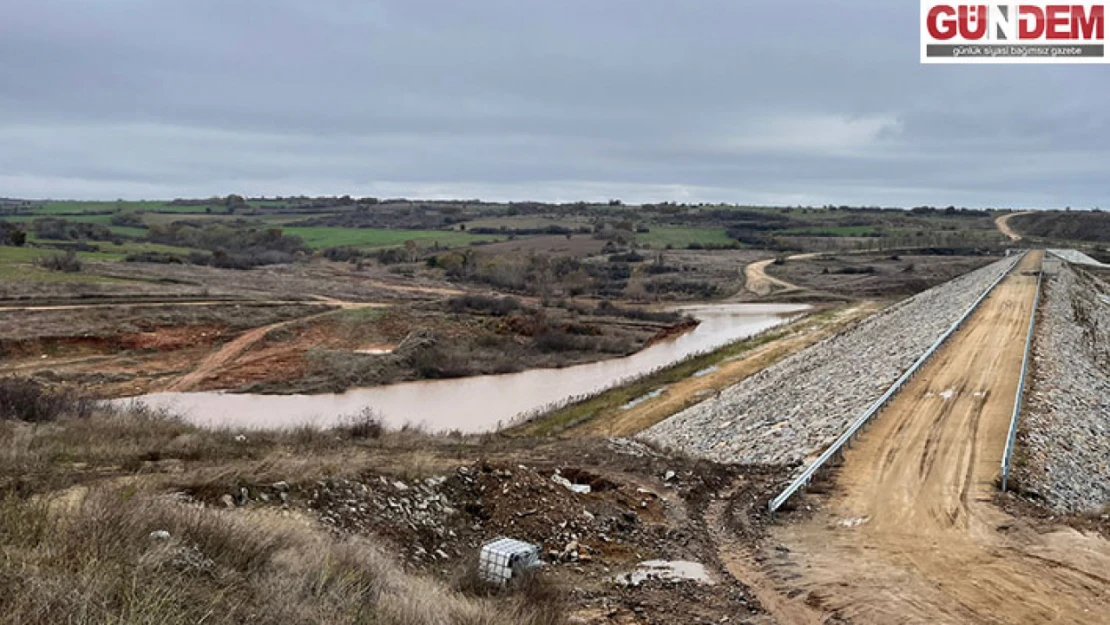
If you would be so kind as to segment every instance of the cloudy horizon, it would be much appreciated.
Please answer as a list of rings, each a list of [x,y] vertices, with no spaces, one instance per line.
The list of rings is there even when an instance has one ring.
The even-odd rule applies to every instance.
[[[629,0],[541,2],[518,0],[299,1],[7,0],[0,34],[0,197],[88,199],[161,199],[223,195],[324,195],[538,201],[723,202],[742,204],[1085,208],[1103,206],[1110,160],[1110,84],[1107,66],[921,66],[918,61],[918,4],[871,0],[772,2]]]

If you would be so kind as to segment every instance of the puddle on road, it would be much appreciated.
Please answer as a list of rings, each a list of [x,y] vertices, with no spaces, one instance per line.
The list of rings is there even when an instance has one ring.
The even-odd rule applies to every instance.
[[[656,398],[662,395],[665,391],[666,387],[657,389],[630,401],[620,407],[621,410],[629,410],[645,402]]]
[[[650,579],[657,579],[670,582],[690,581],[707,585],[713,585],[714,583],[705,566],[700,563],[691,561],[684,561],[648,560],[640,563],[634,571],[618,576],[618,581],[631,586],[637,586]]]

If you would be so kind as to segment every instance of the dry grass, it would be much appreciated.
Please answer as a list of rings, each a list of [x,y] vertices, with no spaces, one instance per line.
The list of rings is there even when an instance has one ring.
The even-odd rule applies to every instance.
[[[166,494],[186,489],[198,500],[212,500],[235,483],[267,483],[292,477],[302,481],[364,469],[374,458],[402,472],[430,469],[418,449],[470,444],[466,439],[436,439],[418,431],[382,432],[369,412],[334,430],[297,429],[279,433],[200,430],[166,415],[142,409],[97,412],[80,417],[62,415],[54,421],[31,423],[4,417],[0,427],[0,624],[105,623],[125,624],[244,623],[500,624],[551,625],[562,622],[558,592],[534,583],[504,592],[488,593],[409,573],[366,537],[332,535],[306,517],[269,510],[222,510]],[[161,473],[163,461],[180,465],[178,472]],[[151,537],[157,531],[169,532],[168,540]]]
[[[34,423],[11,419],[11,415],[0,411],[0,494],[11,490],[27,496],[55,491],[108,478],[165,472],[162,461],[187,464],[194,484],[241,481],[247,483],[282,480],[294,475],[307,479],[346,476],[368,465],[387,464],[397,476],[425,477],[443,468],[429,462],[424,452],[436,449],[450,453],[457,448],[478,445],[482,437],[438,436],[413,428],[385,431],[371,412],[363,412],[329,430],[307,427],[268,431],[199,429],[169,414],[139,406],[113,410],[103,408],[78,416],[62,414],[54,421]]]
[[[179,624],[269,623],[478,624],[511,623],[544,625],[562,622],[553,594],[531,591],[493,597],[471,596],[401,570],[389,556],[362,538],[337,539],[278,517],[215,510],[129,490],[101,489],[92,491],[69,511],[59,512],[41,501],[10,496],[0,502],[0,609],[0,623],[38,624],[57,623]],[[153,537],[152,532],[169,532],[166,540]]]

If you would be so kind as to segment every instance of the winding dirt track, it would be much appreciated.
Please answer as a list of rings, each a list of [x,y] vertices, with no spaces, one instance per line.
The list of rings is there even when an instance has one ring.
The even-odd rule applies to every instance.
[[[206,378],[214,374],[221,368],[232,362],[271,332],[294,323],[298,323],[317,318],[332,313],[333,309],[325,312],[284,321],[252,329],[244,333],[207,356],[195,369],[175,381],[164,390],[170,392],[182,392],[189,391]],[[351,309],[377,307],[386,307],[386,304],[349,302],[322,298],[319,303],[344,309]]]
[[[847,455],[828,500],[812,518],[775,529],[774,536],[784,547],[769,553],[766,566],[782,594],[800,599],[811,615],[825,622],[878,623],[1084,623],[1104,625],[1110,621],[1110,542],[1065,528],[1042,534],[1022,520],[1009,516],[991,504],[1014,401],[1036,278],[1022,273],[1040,267],[1041,253],[1031,254],[993,293],[965,327],[899,395]],[[785,623],[797,620],[797,615],[782,614]]]
[[[745,288],[756,295],[765,296],[775,292],[785,292],[801,290],[801,287],[787,281],[771,276],[766,272],[766,268],[773,263],[775,258],[751,263],[745,267]],[[802,260],[818,256],[818,253],[807,253],[787,257],[787,260]]]
[[[1030,214],[1030,210],[1025,212],[1013,213],[1006,214],[998,217],[995,221],[996,226],[1000,232],[1014,242],[1020,241],[1024,238],[1009,226],[1009,221],[1013,218],[1022,215]]]

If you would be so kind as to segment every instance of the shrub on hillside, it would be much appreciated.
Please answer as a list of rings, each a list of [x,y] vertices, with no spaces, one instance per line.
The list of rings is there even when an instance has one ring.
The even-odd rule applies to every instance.
[[[354,247],[345,246],[339,247],[329,247],[324,249],[320,252],[323,257],[334,262],[357,262],[367,258],[370,254],[367,252]]]
[[[356,415],[343,419],[339,425],[331,429],[346,438],[354,440],[367,440],[380,438],[385,430],[382,420],[371,408],[365,408]]]
[[[0,220],[0,245],[10,245],[20,247],[24,245],[26,241],[26,231],[19,225]]]
[[[522,306],[518,299],[511,297],[497,297],[474,294],[469,294],[451,298],[448,302],[448,309],[454,313],[463,313],[469,311],[485,313],[497,316],[504,316],[514,311],[520,310]]]
[[[851,266],[838,269],[833,272],[834,274],[849,275],[862,275],[875,274],[877,271],[875,267],[868,265],[869,266],[857,267],[853,267]]]
[[[37,259],[36,262],[41,267],[54,271],[60,271],[70,273],[80,272],[82,268],[82,262],[76,257],[76,253],[72,250],[68,250],[64,254],[60,253]]]
[[[15,377],[0,378],[0,420],[16,420],[30,422],[43,422],[52,421],[64,416],[86,417],[92,412],[93,402],[81,397],[74,392],[62,389],[51,389],[33,380]]]
[[[603,299],[596,307],[592,313],[601,316],[621,317],[643,321],[662,323],[677,323],[684,317],[681,313],[673,311],[654,311],[637,308],[623,308]]]
[[[146,228],[146,225],[141,215],[134,213],[115,213],[110,218],[110,223],[115,226],[121,227],[142,228]]]
[[[247,269],[257,266],[292,262],[298,253],[309,251],[300,237],[284,234],[280,228],[258,229],[247,222],[233,221],[214,223],[181,221],[166,225],[151,225],[150,230],[150,240],[157,243],[208,250],[211,254],[189,254],[190,262],[232,269]]]
[[[634,251],[630,251],[625,253],[615,254],[610,255],[608,259],[610,263],[637,263],[642,262],[645,258],[644,256]]]
[[[719,286],[711,282],[699,280],[685,280],[669,278],[646,283],[645,288],[649,294],[662,296],[667,295],[677,295],[688,298],[699,299],[711,299],[721,295]]]
[[[162,252],[149,252],[130,253],[124,258],[125,262],[149,263],[170,264],[185,264],[188,260],[180,255]]]

